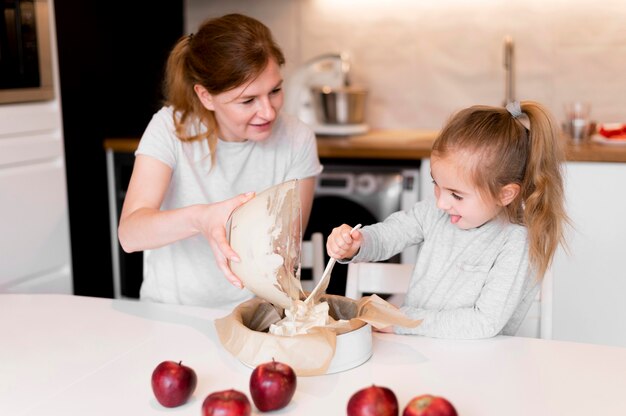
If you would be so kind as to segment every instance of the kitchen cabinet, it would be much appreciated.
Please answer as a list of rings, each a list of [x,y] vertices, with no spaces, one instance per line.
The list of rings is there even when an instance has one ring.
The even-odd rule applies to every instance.
[[[0,251],[2,258],[0,265],[0,292],[19,293],[23,292],[58,293],[72,294],[72,283],[69,226],[61,118],[58,99],[47,102],[0,106],[0,188]]]
[[[624,188],[626,181],[626,163],[567,162],[565,179],[566,207],[573,226],[568,230],[567,237],[569,252],[561,249],[556,255],[552,269],[554,278],[553,303],[553,339],[612,345],[626,347],[626,262],[624,238],[626,234],[626,195]]]
[[[106,149],[107,165],[107,174],[109,209],[109,220],[111,236],[111,257],[113,290],[114,298],[128,298],[135,299],[139,297],[143,274],[143,252],[125,253],[118,242],[117,228],[127,188],[132,172],[135,157],[132,151],[115,152],[111,149]]]

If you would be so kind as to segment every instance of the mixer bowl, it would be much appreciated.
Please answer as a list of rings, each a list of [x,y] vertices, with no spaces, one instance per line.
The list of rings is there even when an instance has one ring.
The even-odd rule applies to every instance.
[[[312,87],[311,90],[313,97],[316,116],[319,123],[324,124],[362,124],[365,120],[365,106],[367,95],[367,90],[355,87],[348,87],[332,88],[325,85],[320,87]]]

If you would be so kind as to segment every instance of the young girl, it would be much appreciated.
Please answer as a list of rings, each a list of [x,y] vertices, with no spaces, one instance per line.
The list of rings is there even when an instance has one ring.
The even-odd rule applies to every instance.
[[[142,136],[120,219],[119,241],[126,252],[144,250],[144,274],[140,294],[141,300],[229,308],[252,296],[248,290],[241,290],[241,283],[228,266],[228,260],[237,261],[237,255],[227,243],[225,225],[233,209],[251,198],[253,193],[291,179],[299,179],[303,226],[307,223],[312,203],[316,176],[322,169],[318,158],[315,137],[311,129],[295,118],[279,113],[283,103],[281,67],[285,61],[268,28],[255,19],[238,14],[230,14],[203,22],[196,34],[182,37],[174,47],[168,59],[165,80],[166,105],[155,114]]]
[[[346,224],[334,229],[327,241],[327,251],[330,256],[355,262],[385,260],[410,245],[419,244],[421,248],[402,310],[412,318],[423,319],[422,324],[414,329],[394,327],[395,333],[466,339],[491,337],[499,334],[514,335],[540,287],[539,283],[550,264],[557,247],[563,240],[563,228],[566,221],[561,170],[562,153],[557,124],[546,108],[535,102],[510,103],[506,108],[475,106],[460,111],[448,122],[435,142],[431,154],[431,175],[434,183],[435,199],[418,202],[410,211],[394,213],[383,222],[366,227],[350,235],[350,227]]]

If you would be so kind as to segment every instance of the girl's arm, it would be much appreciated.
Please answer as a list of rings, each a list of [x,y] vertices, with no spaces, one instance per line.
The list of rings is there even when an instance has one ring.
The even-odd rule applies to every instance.
[[[352,260],[358,262],[368,261],[373,262],[386,260],[395,255],[402,252],[407,247],[421,243],[424,239],[424,232],[422,215],[428,201],[422,201],[414,205],[410,211],[399,211],[390,215],[382,222],[364,227],[361,231],[363,238],[359,251]]]

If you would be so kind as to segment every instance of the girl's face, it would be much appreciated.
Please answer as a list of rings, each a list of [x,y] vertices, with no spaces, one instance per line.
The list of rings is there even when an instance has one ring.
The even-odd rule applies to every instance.
[[[282,78],[278,64],[271,58],[268,64],[261,74],[250,82],[220,94],[212,95],[203,87],[199,85],[194,86],[196,93],[205,107],[210,110],[214,111],[218,126],[220,140],[238,142],[247,140],[260,141],[267,139],[271,133],[277,115],[283,104]]]
[[[467,176],[467,172],[463,167],[462,163],[468,163],[467,158],[460,155],[451,155],[441,158],[431,154],[431,175],[433,179],[435,196],[438,208],[446,212],[449,216],[451,223],[462,229],[471,229],[481,226],[498,215],[502,209],[502,205],[496,200],[486,201]]]

